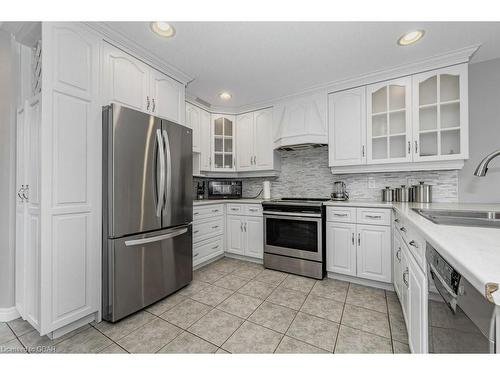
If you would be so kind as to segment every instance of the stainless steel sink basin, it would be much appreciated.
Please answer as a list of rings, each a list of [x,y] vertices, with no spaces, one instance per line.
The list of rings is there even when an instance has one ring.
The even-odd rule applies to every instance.
[[[471,226],[496,228],[500,228],[500,211],[489,211],[455,210],[427,209],[423,209],[413,208],[414,211],[429,220],[436,224],[442,225]]]

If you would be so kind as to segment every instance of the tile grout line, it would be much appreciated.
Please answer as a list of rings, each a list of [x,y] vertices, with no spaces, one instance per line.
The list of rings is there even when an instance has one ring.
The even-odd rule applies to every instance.
[[[388,293],[384,292],[385,299],[387,311],[388,317],[389,332],[390,336],[391,349],[393,354],[394,354],[394,348],[392,331],[392,327],[390,319],[389,306],[388,308],[387,294]]]
[[[345,298],[343,305],[342,312],[339,325],[339,328],[333,351],[333,353],[334,355],[337,348],[338,341],[338,337],[340,333],[340,330],[341,328],[344,315],[347,298],[349,291],[351,287],[351,283],[349,281],[348,285]]]

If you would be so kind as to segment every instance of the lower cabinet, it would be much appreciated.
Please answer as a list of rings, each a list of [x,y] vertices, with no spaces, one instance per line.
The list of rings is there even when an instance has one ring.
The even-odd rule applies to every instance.
[[[226,224],[226,252],[261,259],[263,258],[263,217],[254,216],[227,215]]]
[[[215,205],[206,205],[193,208],[194,223],[193,224],[193,266],[195,267],[200,264],[208,261],[224,253],[224,208],[220,203]]]
[[[357,212],[365,209],[358,208],[332,208],[327,210],[326,238],[327,254],[327,271],[383,282],[391,282],[392,275],[391,264],[391,239],[390,214],[385,216],[387,209],[373,209],[370,217],[376,220],[387,217],[382,223],[384,225],[361,224],[357,223]],[[345,211],[349,210],[350,214]]]

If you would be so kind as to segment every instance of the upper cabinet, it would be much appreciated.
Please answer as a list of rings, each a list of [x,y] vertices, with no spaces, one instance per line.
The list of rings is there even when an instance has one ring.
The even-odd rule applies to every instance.
[[[274,126],[275,130],[274,137],[274,148],[284,147],[310,143],[323,144],[328,144],[327,111],[327,95],[323,93],[318,93],[311,95],[303,96],[279,103],[274,106]]]
[[[236,171],[235,156],[235,115],[216,114],[212,114],[212,155],[209,162],[212,166],[211,171]]]
[[[103,52],[104,58],[103,75],[103,91],[106,104],[114,102],[176,122],[183,124],[185,113],[184,109],[185,87],[180,83],[110,44],[104,43]]]
[[[273,110],[271,108],[243,114],[236,116],[237,132],[237,171],[243,171],[268,170],[274,169],[274,155],[272,137],[272,132]]]
[[[467,64],[462,64],[436,70],[335,93],[329,95],[329,165],[334,173],[352,173],[409,170],[419,170],[458,169],[463,166],[463,160],[468,159],[468,127]],[[366,93],[366,109],[362,109]]]
[[[329,166],[340,166],[357,165],[366,163],[366,143],[365,139],[366,127],[366,94],[365,87],[361,87],[343,91],[329,95]]]
[[[411,131],[411,76],[399,79],[367,86],[367,163],[372,164],[402,162],[408,162],[412,160],[411,147],[412,132]]]
[[[192,140],[193,152],[200,152],[200,135],[201,119],[201,115],[202,109],[193,105],[186,101],[185,106],[186,115],[185,113],[185,120],[186,126],[192,129]],[[210,126],[210,122],[209,120],[208,126]]]
[[[468,159],[468,69],[467,64],[461,65],[420,74],[413,76],[413,102],[414,124],[413,132],[414,144],[414,161],[423,161],[461,159]]]

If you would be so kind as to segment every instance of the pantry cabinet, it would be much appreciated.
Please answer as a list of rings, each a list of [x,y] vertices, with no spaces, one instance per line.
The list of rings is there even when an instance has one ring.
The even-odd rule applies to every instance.
[[[272,138],[273,122],[273,110],[271,108],[242,114],[236,117],[237,161],[237,171],[243,171],[270,170],[274,169],[274,154]]]
[[[103,43],[103,81],[104,105],[114,102],[176,122],[183,124],[185,115],[184,105],[185,95],[185,86],[121,50],[107,43]]]
[[[404,162],[408,162],[412,160],[411,144],[412,137],[411,116],[411,76],[399,79],[367,86],[367,163],[370,164]]]
[[[366,141],[365,137],[366,129],[366,91],[365,87],[360,87],[335,93],[329,96],[329,136],[328,140],[329,146],[329,166],[340,166],[357,165],[366,163]]]
[[[333,93],[329,95],[329,165],[334,173],[354,173],[408,170],[424,170],[457,169],[463,167],[463,160],[468,159],[468,64],[461,64],[440,69]],[[361,108],[366,100],[366,107]]]
[[[381,282],[390,283],[392,278],[391,259],[391,242],[390,213],[389,209],[342,207],[327,207],[326,239],[327,255],[327,270],[335,273],[363,278]]]
[[[413,133],[414,161],[426,161],[464,159],[468,158],[468,66],[464,64],[413,76],[413,110],[414,122]]]

